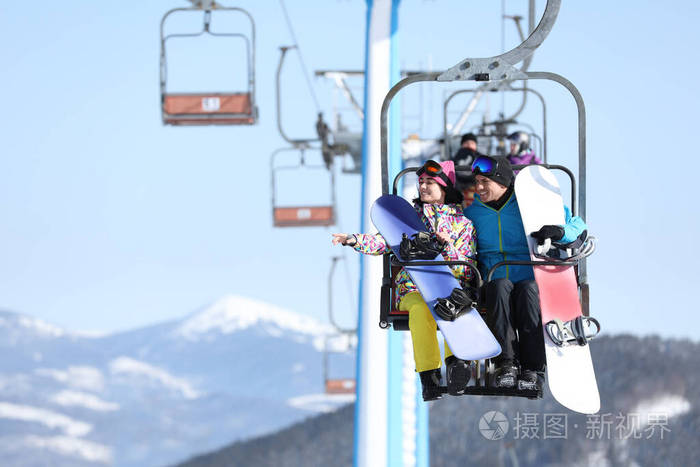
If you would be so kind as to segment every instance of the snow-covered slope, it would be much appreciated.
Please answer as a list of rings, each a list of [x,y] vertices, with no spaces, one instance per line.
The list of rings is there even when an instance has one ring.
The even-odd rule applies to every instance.
[[[63,330],[34,318],[0,311],[0,456],[3,466],[64,465],[114,465],[121,466],[166,465],[207,449],[213,449],[237,439],[256,436],[282,427],[314,413],[335,409],[353,398],[322,395],[322,353],[325,337],[333,332],[331,327],[302,315],[247,298],[229,296],[183,319],[107,336],[89,336]],[[331,355],[331,375],[352,376],[354,357],[347,353]],[[347,348],[347,337],[330,340],[336,350]]]

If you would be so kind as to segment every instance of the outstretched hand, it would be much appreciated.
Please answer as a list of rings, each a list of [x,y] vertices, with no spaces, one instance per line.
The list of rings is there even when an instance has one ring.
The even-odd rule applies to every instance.
[[[532,237],[536,239],[539,245],[543,245],[547,239],[551,239],[554,243],[555,242],[562,239],[564,235],[564,228],[558,225],[544,225],[537,231],[530,234]]]
[[[343,233],[332,233],[333,238],[332,241],[333,245],[340,244],[346,246],[354,246],[356,242],[354,236]]]

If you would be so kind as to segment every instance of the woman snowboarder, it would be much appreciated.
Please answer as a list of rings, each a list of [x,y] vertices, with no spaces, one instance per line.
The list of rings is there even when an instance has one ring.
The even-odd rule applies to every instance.
[[[455,189],[455,170],[453,161],[436,162],[429,159],[417,172],[419,197],[414,200],[414,207],[428,230],[442,247],[442,254],[445,260],[466,261],[475,255],[475,232],[471,221],[464,216],[461,204],[463,198],[461,193]],[[435,400],[441,398],[441,356],[436,335],[437,325],[425,301],[405,270],[401,269],[396,278],[399,307],[400,311],[409,311],[409,327],[412,338],[416,369],[419,373],[422,385],[422,393],[424,401]],[[386,242],[380,234],[351,234],[335,233],[333,237],[333,244],[340,244],[352,247],[361,254],[380,255],[390,252]],[[456,358],[445,342],[445,360],[448,392],[456,396],[463,393],[471,374],[470,362]],[[471,277],[471,271],[466,265],[452,266],[453,273],[465,290]]]

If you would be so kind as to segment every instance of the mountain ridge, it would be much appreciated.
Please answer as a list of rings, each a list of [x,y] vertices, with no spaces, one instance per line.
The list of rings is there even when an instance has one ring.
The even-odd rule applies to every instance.
[[[700,380],[700,342],[684,338],[665,339],[658,336],[623,335],[601,336],[590,343],[603,405],[598,414],[588,416],[571,412],[557,403],[546,388],[542,400],[478,396],[446,397],[429,405],[430,466],[479,465],[514,465],[513,458],[522,466],[651,465],[695,465],[700,457]],[[231,465],[245,465],[249,467],[288,467],[300,465],[333,465],[339,467],[352,465],[354,405],[349,405],[336,412],[319,415],[278,431],[254,439],[237,441],[215,451],[200,454],[181,463],[177,467],[221,467]],[[481,418],[491,411],[501,412],[509,423],[503,439],[490,440],[480,432]],[[545,417],[563,416],[565,429],[563,437],[546,437]]]
[[[323,332],[330,331],[330,327],[311,318],[243,297],[227,296],[184,317],[131,330],[100,336],[83,336],[16,312],[0,312],[0,348],[4,351],[0,356],[0,453],[6,466],[51,465],[78,467],[100,465],[136,466],[169,464],[206,447],[213,449],[234,440],[262,435],[317,413],[335,409],[348,400],[323,394],[322,355]],[[348,354],[334,359],[335,366],[346,374],[353,374],[354,358]]]

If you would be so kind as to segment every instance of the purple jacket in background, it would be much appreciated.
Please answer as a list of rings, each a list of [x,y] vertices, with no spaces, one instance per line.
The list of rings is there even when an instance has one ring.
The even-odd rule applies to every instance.
[[[511,155],[507,156],[512,165],[519,165],[538,164],[542,163],[532,150],[526,150],[517,155]]]

